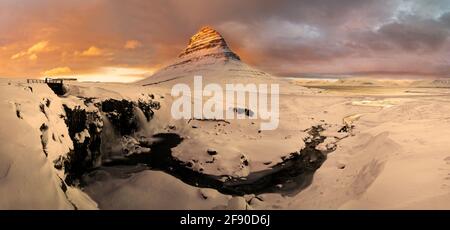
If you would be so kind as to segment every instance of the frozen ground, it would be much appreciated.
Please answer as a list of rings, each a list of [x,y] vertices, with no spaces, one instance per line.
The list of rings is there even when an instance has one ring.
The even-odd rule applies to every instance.
[[[450,92],[445,88],[377,88],[374,92],[363,87],[354,87],[351,92],[337,84],[331,89],[306,89],[293,82],[282,82],[282,87],[290,88],[280,96],[280,125],[277,130],[258,132],[259,120],[199,121],[176,121],[171,119],[170,112],[171,98],[169,88],[156,85],[145,86],[93,83],[71,83],[69,94],[64,97],[58,97],[45,85],[28,84],[15,80],[2,80],[0,84],[1,121],[0,178],[0,207],[6,209],[70,209],[74,208],[129,209],[353,209],[450,209],[450,144],[447,140],[450,135]],[[74,142],[69,138],[68,129],[60,115],[64,114],[63,104],[71,107],[80,106],[89,111],[96,111],[95,106],[85,104],[83,98],[138,100],[149,93],[162,104],[151,121],[141,121],[140,134],[177,133],[184,140],[171,150],[174,158],[190,164],[191,170],[209,175],[239,177],[270,169],[294,153],[304,148],[308,129],[316,125],[322,125],[325,129],[321,134],[326,138],[325,144],[337,145],[335,150],[327,155],[327,159],[306,185],[285,189],[280,185],[279,190],[256,195],[234,196],[223,194],[212,188],[202,188],[194,183],[186,183],[163,170],[153,170],[140,164],[103,166],[85,173],[83,185],[68,185],[63,182],[65,178],[64,170],[55,169],[54,162],[61,156],[66,156]],[[355,126],[350,133],[343,134],[336,131],[346,125]],[[215,150],[215,155],[208,154],[208,150]],[[86,138],[80,133],[78,138]],[[243,154],[247,164],[242,160]]]

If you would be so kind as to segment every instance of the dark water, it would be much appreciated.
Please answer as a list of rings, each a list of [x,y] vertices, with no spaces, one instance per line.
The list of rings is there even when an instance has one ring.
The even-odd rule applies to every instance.
[[[143,147],[151,147],[151,152],[147,154],[139,154],[130,156],[124,159],[115,160],[104,164],[102,168],[114,167],[128,165],[137,165],[142,164],[146,165],[148,170],[158,170],[169,174],[181,180],[185,183],[196,187],[211,188],[215,189],[224,194],[234,195],[257,194],[276,192],[286,194],[297,193],[311,183],[314,173],[322,164],[326,158],[326,154],[314,149],[317,145],[323,142],[325,138],[320,136],[321,127],[312,127],[309,132],[313,137],[311,142],[307,143],[305,148],[298,153],[292,153],[289,158],[269,169],[252,173],[246,177],[240,178],[230,178],[225,181],[221,180],[222,176],[218,176],[210,175],[195,171],[190,168],[188,163],[178,160],[171,155],[171,148],[175,147],[183,141],[181,137],[174,133],[162,133],[152,136],[160,140]]]

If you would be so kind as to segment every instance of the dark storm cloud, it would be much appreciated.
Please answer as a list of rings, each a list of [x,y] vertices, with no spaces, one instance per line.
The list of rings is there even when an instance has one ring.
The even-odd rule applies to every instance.
[[[381,49],[383,50],[399,48],[406,52],[413,52],[417,51],[424,52],[434,52],[442,48],[442,47],[446,42],[449,36],[449,31],[445,19],[441,17],[437,20],[433,19],[424,19],[413,16],[409,16],[404,19],[384,24],[381,27],[374,31],[368,31],[361,33],[355,33],[354,36],[361,39],[360,43],[366,44],[375,50]]]
[[[450,29],[450,12],[447,12],[443,14],[439,17],[439,20],[442,24],[442,26],[448,28],[446,29]]]
[[[434,22],[432,23],[426,23],[423,25],[416,25],[397,23],[391,23],[382,27],[379,32],[383,37],[399,46],[400,47],[406,50],[410,50],[427,49],[433,51],[439,48],[443,45],[447,38],[448,32],[442,29],[443,28],[436,27]]]
[[[449,32],[447,28],[445,28],[445,22],[440,20],[428,19],[422,19],[412,16],[399,22],[395,22],[384,25],[378,30],[381,40],[393,43],[407,51],[424,50],[436,51],[437,49],[441,48],[448,38]]]

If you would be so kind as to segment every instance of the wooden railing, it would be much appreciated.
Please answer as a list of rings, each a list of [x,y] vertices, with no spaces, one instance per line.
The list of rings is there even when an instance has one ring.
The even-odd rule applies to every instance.
[[[50,83],[57,84],[63,84],[63,79],[44,79],[46,80],[38,79],[27,79],[27,83],[41,83],[46,84]]]

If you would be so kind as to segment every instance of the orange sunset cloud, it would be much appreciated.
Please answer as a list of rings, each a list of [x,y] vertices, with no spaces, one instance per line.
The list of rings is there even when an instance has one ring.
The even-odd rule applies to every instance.
[[[101,56],[103,53],[104,52],[100,49],[94,46],[89,47],[88,49],[81,52],[81,56],[89,56],[87,57],[92,56],[90,57],[95,56]]]
[[[143,45],[142,44],[142,43],[136,40],[130,40],[126,41],[126,42],[124,46],[125,49],[135,49]]]
[[[444,3],[433,8],[426,8],[421,1],[410,0],[407,8],[402,1],[396,1],[389,5],[376,1],[366,1],[346,0],[340,3],[331,1],[327,4],[287,1],[280,5],[277,1],[268,1],[263,4],[256,0],[249,0],[245,2],[220,0],[206,3],[200,0],[185,1],[144,1],[132,0],[127,2],[102,0],[90,1],[23,0],[19,1],[6,0],[0,2],[0,77],[38,77],[43,73],[57,67],[70,67],[72,73],[85,74],[101,74],[102,67],[149,69],[163,66],[182,51],[187,44],[189,37],[204,25],[211,25],[225,37],[230,46],[249,64],[276,75],[285,76],[296,76],[304,74],[342,74],[368,72],[410,72],[417,75],[450,75],[450,65],[448,54],[450,50],[450,6]]]
[[[42,75],[47,76],[53,76],[66,75],[72,73],[72,70],[68,67],[58,67],[42,72]]]

